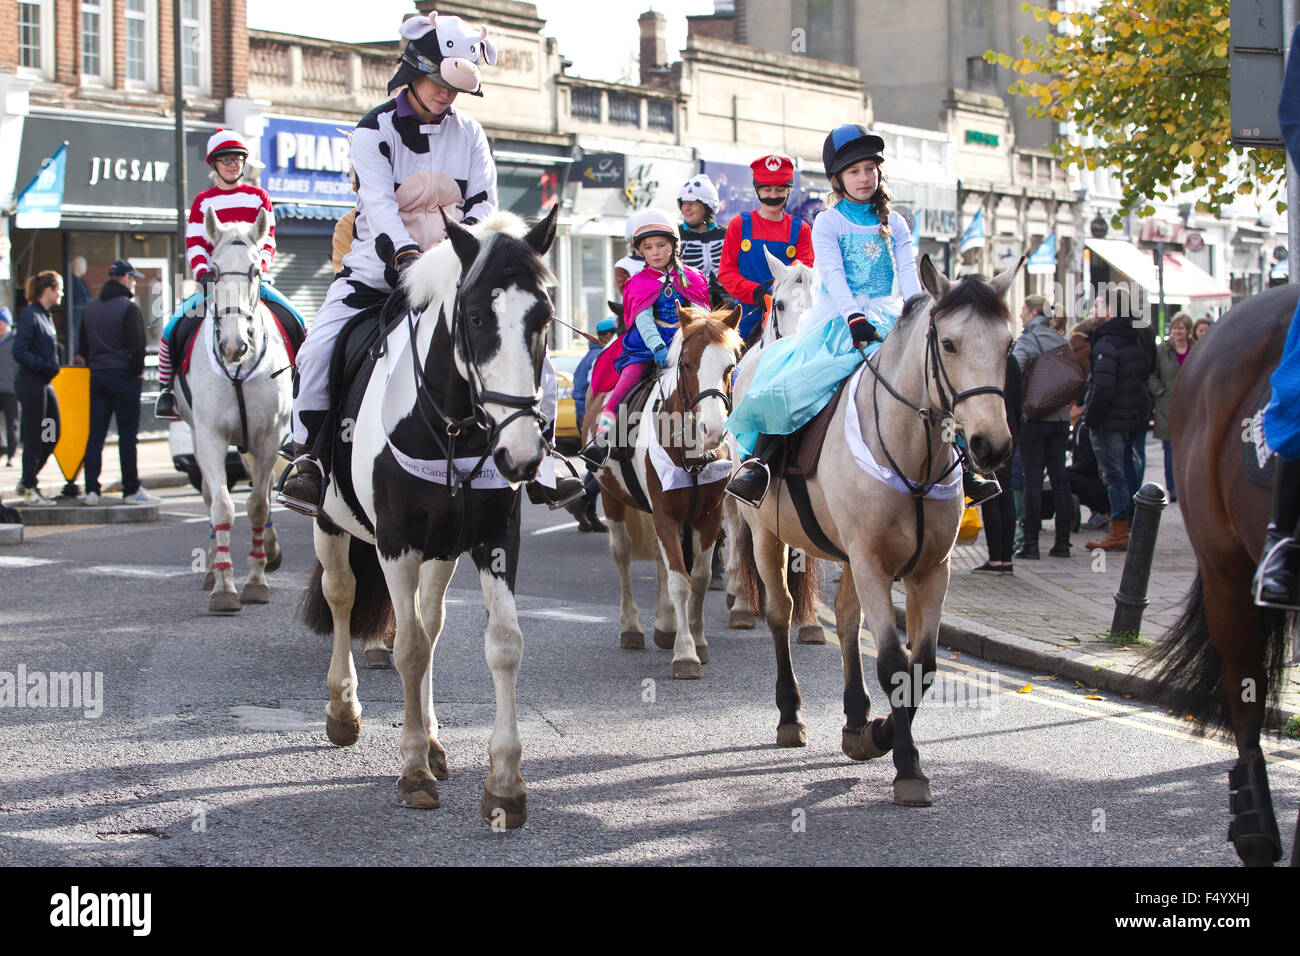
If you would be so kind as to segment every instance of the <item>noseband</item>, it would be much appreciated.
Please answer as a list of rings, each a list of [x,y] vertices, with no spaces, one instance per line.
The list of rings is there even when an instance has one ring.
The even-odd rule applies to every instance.
[[[725,389],[715,388],[704,389],[688,399],[689,393],[686,388],[686,380],[683,375],[682,355],[691,336],[683,338],[676,368],[676,391],[680,398],[683,415],[690,421],[692,434],[694,433],[695,411],[698,404],[708,398],[717,398],[721,400],[729,416],[732,410],[732,399],[729,392],[731,379],[730,375],[724,376]],[[688,471],[694,469],[698,471],[717,457],[716,450],[696,460],[696,465],[686,465],[684,440],[681,449],[683,465]],[[684,420],[682,438],[685,438],[686,423]],[[740,361],[733,350],[733,358]]]

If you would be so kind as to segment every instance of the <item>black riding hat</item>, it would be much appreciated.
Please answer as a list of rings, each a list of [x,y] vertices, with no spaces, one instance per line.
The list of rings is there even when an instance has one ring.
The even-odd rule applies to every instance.
[[[825,139],[822,152],[825,171],[828,179],[862,160],[873,160],[879,163],[884,161],[884,140],[878,135],[871,133],[863,126],[854,124],[845,124],[831,131]]]

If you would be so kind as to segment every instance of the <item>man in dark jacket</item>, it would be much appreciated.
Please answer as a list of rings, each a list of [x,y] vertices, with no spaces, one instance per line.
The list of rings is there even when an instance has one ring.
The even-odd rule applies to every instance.
[[[18,405],[15,389],[17,366],[12,354],[14,339],[12,332],[12,315],[6,307],[0,305],[0,418],[4,418],[4,424],[0,431],[0,438],[3,442],[0,452],[7,460],[7,464],[11,465],[18,446]]]
[[[1090,375],[1084,403],[1084,421],[1088,426],[1100,473],[1107,486],[1111,517],[1108,535],[1085,543],[1088,549],[1126,550],[1138,476],[1131,449],[1136,434],[1145,432],[1151,413],[1151,405],[1145,382],[1153,367],[1142,329],[1134,329],[1130,300],[1126,289],[1113,287],[1100,292],[1094,306],[1094,315],[1104,320],[1091,334]]]
[[[108,279],[97,298],[87,305],[79,333],[78,354],[91,370],[90,400],[90,428],[85,457],[85,505],[100,504],[102,453],[110,419],[116,416],[124,500],[128,503],[146,503],[159,500],[141,487],[137,469],[137,439],[145,355],[145,325],[141,309],[132,301],[136,279],[145,277],[124,260],[118,260],[110,266]]]

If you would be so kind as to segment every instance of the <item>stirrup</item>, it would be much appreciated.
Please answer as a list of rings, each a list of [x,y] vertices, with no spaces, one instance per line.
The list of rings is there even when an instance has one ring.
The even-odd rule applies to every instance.
[[[771,471],[767,463],[760,458],[755,457],[748,459],[742,463],[741,468],[735,476],[729,480],[724,490],[725,494],[730,496],[742,503],[755,508],[761,507],[771,486]],[[765,478],[764,489],[755,501],[736,493],[733,489],[733,485],[740,480],[760,468]]]
[[[1292,612],[1300,611],[1300,602],[1289,604],[1265,600],[1262,594],[1264,579],[1264,571],[1274,558],[1285,559],[1281,553],[1288,549],[1294,549],[1300,546],[1293,537],[1283,537],[1261,557],[1252,585],[1252,597],[1255,604],[1260,607]]]
[[[579,457],[592,469],[598,471],[603,468],[608,460],[611,448],[608,442],[600,442],[594,439],[579,451]]]
[[[309,454],[304,454],[293,460],[291,468],[285,470],[276,488],[276,502],[293,511],[308,517],[318,517],[321,513],[321,505],[327,485],[325,470],[318,459]],[[320,500],[314,503],[310,503],[285,495],[283,489],[290,477],[297,474],[300,465],[309,465],[315,468],[320,476]]]

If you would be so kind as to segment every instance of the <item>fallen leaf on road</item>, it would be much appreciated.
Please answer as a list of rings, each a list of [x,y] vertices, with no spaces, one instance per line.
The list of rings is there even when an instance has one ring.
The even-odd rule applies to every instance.
[[[962,651],[955,651],[953,655],[954,660],[959,659],[961,655]]]
[[[1094,700],[1105,700],[1101,697],[1096,695],[1085,695],[1085,699]]]
[[[1016,691],[1016,693],[1023,694],[1030,693],[1032,689],[1032,684],[1026,684],[1024,687]]]
[[[1032,679],[1034,680],[1047,681],[1053,681],[1057,680],[1057,675],[1042,675],[1038,676],[1034,676]]]
[[[1133,695],[1130,693],[1126,693],[1121,696],[1125,699],[1132,699]]]

